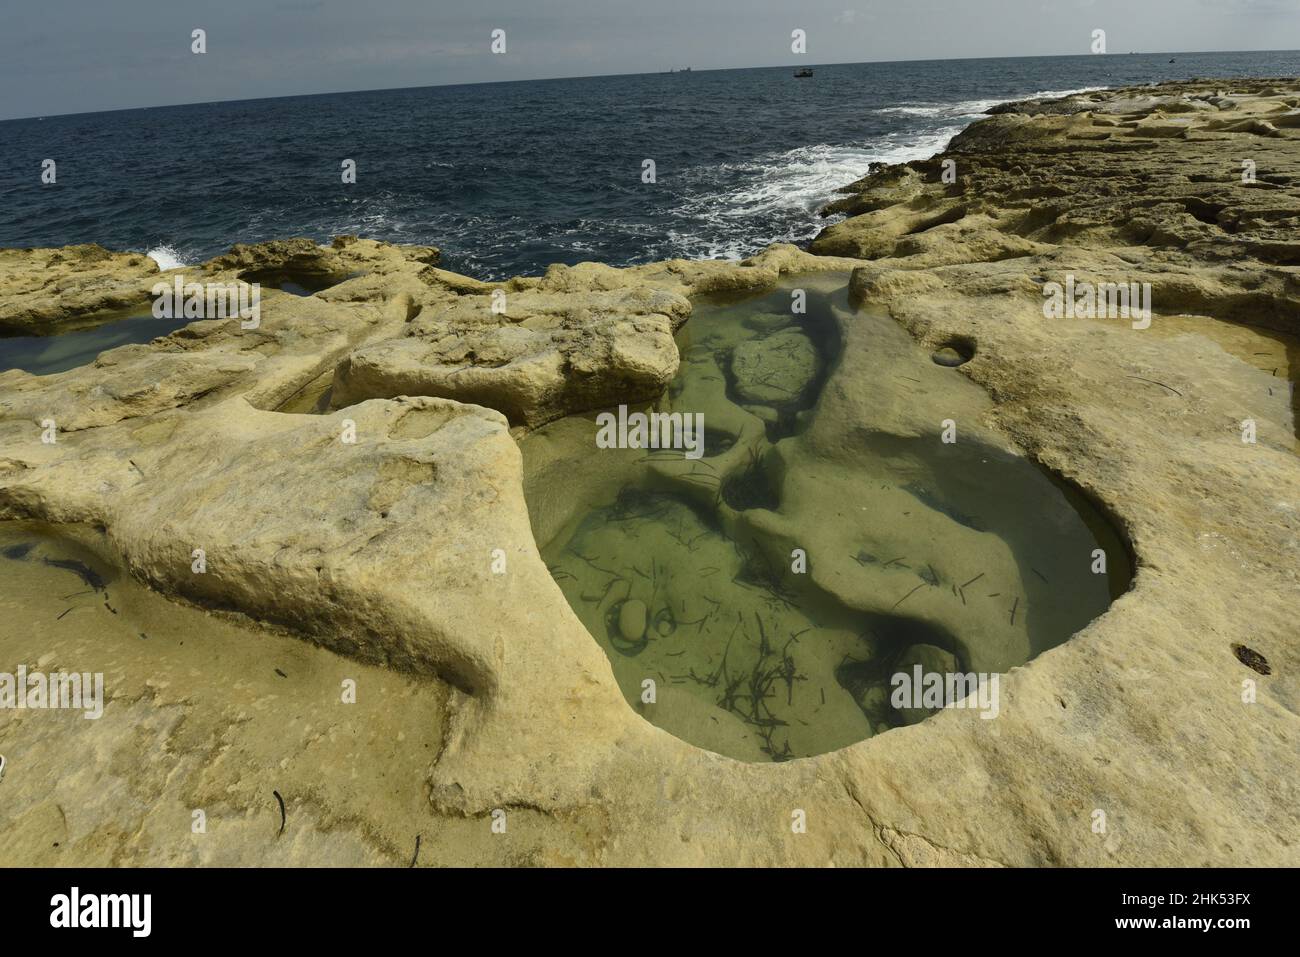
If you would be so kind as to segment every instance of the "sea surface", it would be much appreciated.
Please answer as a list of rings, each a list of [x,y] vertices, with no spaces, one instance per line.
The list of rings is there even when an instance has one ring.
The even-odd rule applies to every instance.
[[[1034,95],[1189,77],[1300,75],[1300,51],[957,60],[816,66],[813,78],[796,79],[788,67],[450,86],[256,100],[0,121],[0,246],[52,246],[83,242],[148,253],[168,267],[217,255],[234,243],[302,235],[323,241],[342,233],[442,247],[445,267],[488,279],[538,273],[551,263],[594,260],[623,265],[672,257],[739,258],[774,241],[807,241],[825,225],[816,212],[838,189],[865,174],[873,161],[900,161],[932,155],[992,104]],[[41,185],[43,159],[57,161],[57,183]],[[341,183],[341,162],[356,160],[357,183]],[[656,183],[641,181],[645,159],[655,160]]]

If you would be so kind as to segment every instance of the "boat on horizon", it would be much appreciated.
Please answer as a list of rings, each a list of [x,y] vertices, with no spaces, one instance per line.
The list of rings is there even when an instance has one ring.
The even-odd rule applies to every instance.
[[[802,68],[795,71],[793,75],[796,78],[805,78],[812,77],[814,74],[812,68]]]

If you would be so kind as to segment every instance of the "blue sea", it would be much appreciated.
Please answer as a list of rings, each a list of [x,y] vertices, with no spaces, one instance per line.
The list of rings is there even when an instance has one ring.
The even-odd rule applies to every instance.
[[[1300,75],[1300,51],[956,60],[814,66],[814,77],[797,80],[788,67],[417,88],[168,107],[0,121],[0,246],[51,246],[82,242],[149,253],[166,266],[194,263],[239,243],[301,235],[326,240],[341,233],[442,247],[445,267],[488,279],[538,273],[551,263],[593,260],[622,265],[673,257],[742,258],[775,241],[807,241],[825,225],[816,212],[840,188],[866,173],[872,161],[900,161],[932,155],[989,107],[1006,100],[1101,87],[1196,77]],[[44,158],[57,160],[57,184],[40,184]],[[340,163],[356,160],[357,182],[343,185]],[[656,183],[642,183],[643,160],[655,160]]]

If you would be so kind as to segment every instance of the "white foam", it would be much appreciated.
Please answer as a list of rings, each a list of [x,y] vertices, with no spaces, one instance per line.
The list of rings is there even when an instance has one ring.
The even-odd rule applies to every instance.
[[[926,117],[968,117],[982,115],[989,109],[1000,104],[1030,99],[1043,99],[1058,98],[1103,90],[1107,87],[1094,86],[1067,90],[1042,90],[1011,98],[976,99],[951,103],[939,103],[927,101],[908,102],[895,106],[876,109],[872,112],[881,114],[908,115]]]
[[[980,100],[961,101],[956,103],[912,103],[891,107],[881,108],[873,111],[882,114],[907,115],[927,117],[951,117],[974,116],[984,113],[988,109],[1004,101],[999,99],[984,99]]]
[[[187,265],[174,248],[168,245],[162,245],[149,250],[146,255],[157,263],[161,271],[166,271]]]
[[[927,158],[941,151],[962,126],[955,125],[929,131],[901,130],[859,144],[822,144],[800,147],[739,164],[705,167],[689,171],[693,194],[673,210],[674,218],[698,221],[698,229],[669,230],[664,252],[670,255],[741,258],[770,243],[808,240],[833,220],[821,220],[815,214],[845,186],[868,173],[873,163],[893,164]],[[773,235],[757,236],[751,231],[754,224],[767,219],[783,224]],[[710,185],[720,179],[740,180],[739,185]]]
[[[745,257],[771,243],[806,241],[842,217],[819,218],[816,213],[837,196],[840,189],[868,174],[873,163],[895,164],[930,158],[945,149],[951,138],[991,107],[1021,99],[1061,97],[1106,89],[1100,86],[1075,89],[1039,91],[1012,98],[967,100],[950,103],[906,103],[873,111],[927,117],[944,125],[926,130],[904,129],[856,144],[820,144],[801,147],[738,164],[698,167],[685,173],[691,195],[672,211],[677,222],[695,220],[697,227],[671,228],[660,242],[648,242],[647,247],[660,255],[733,259]],[[766,219],[782,224],[772,235],[757,236],[753,225]]]
[[[1110,88],[1104,86],[1091,86],[1087,87],[1066,90],[1044,91],[1039,91],[1021,99],[1038,99],[1059,98],[1093,92],[1097,92],[1105,90]]]

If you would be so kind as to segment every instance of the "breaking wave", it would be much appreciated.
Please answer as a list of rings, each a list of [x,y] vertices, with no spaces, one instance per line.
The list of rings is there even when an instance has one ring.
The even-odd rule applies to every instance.
[[[161,245],[149,250],[146,255],[157,263],[161,271],[166,271],[188,265],[181,257],[174,247],[167,245]]]

